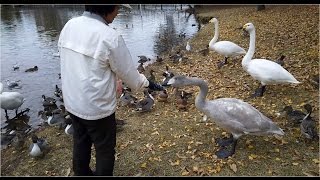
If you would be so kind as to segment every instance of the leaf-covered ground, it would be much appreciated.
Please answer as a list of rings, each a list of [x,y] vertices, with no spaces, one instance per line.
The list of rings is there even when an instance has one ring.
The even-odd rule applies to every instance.
[[[313,107],[314,111],[312,116],[319,126],[319,90],[310,85],[310,79],[319,73],[319,6],[303,5],[268,6],[262,11],[256,11],[256,6],[239,6],[231,8],[217,8],[213,6],[197,9],[199,18],[206,21],[213,17],[218,17],[220,29],[219,40],[228,40],[236,43],[247,50],[249,45],[249,37],[243,35],[241,30],[237,29],[248,22],[252,22],[256,28],[256,50],[253,58],[265,58],[275,60],[282,55],[286,56],[284,67],[298,80],[303,83],[296,85],[275,85],[267,86],[266,94],[262,97],[253,99],[249,98],[259,84],[241,68],[241,57],[231,59],[229,64],[218,70],[216,63],[224,58],[213,51],[207,57],[195,52],[206,47],[213,36],[213,24],[205,24],[196,36],[189,41],[194,52],[184,54],[189,58],[186,62],[174,64],[169,58],[170,53],[163,55],[164,63],[160,64],[155,63],[146,67],[147,71],[154,68],[158,82],[162,79],[161,75],[166,65],[177,74],[187,74],[205,79],[209,85],[208,99],[214,99],[218,97],[229,97],[242,99],[254,106],[264,114],[269,117],[285,131],[284,138],[253,136],[242,136],[239,140],[235,155],[226,159],[217,159],[215,153],[218,149],[214,139],[229,135],[210,121],[202,122],[202,114],[194,107],[194,99],[199,90],[196,86],[183,89],[188,92],[193,92],[193,96],[188,101],[187,111],[179,111],[176,106],[176,98],[169,89],[169,98],[167,103],[157,101],[152,111],[147,113],[138,113],[127,107],[119,107],[116,116],[127,121],[126,125],[120,128],[117,136],[116,159],[114,171],[114,176],[319,176],[319,141],[308,142],[301,136],[299,126],[287,125],[285,116],[279,116],[280,111],[287,105],[291,105],[295,109],[304,111],[303,104],[310,103]],[[52,150],[42,159],[32,159],[28,154],[28,147],[31,141],[27,141],[23,150],[19,151],[10,146],[1,151],[1,176],[72,176],[72,138],[66,135],[62,131],[52,127],[47,127],[36,133],[40,136],[45,136],[50,144]],[[142,98],[142,92],[135,95]],[[95,159],[93,154],[92,163],[93,168]],[[180,47],[184,51],[185,43]]]

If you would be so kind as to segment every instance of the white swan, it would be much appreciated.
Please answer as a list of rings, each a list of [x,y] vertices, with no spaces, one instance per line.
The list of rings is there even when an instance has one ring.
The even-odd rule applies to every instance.
[[[265,86],[268,84],[275,84],[296,83],[300,83],[300,82],[296,80],[292,74],[291,74],[279,64],[273,61],[265,59],[252,59],[255,49],[255,28],[253,24],[252,23],[248,23],[243,26],[243,29],[247,31],[249,33],[250,37],[250,42],[248,51],[244,57],[242,61],[242,66],[246,72],[247,72],[255,79],[260,81],[262,86],[256,90],[256,91],[252,96],[254,97],[259,96],[263,96],[263,94],[265,90]]]
[[[219,54],[224,56],[224,62],[220,62],[218,65],[218,68],[220,68],[225,64],[227,64],[227,59],[230,57],[238,56],[239,55],[246,54],[246,51],[242,48],[236,44],[232,42],[228,41],[221,41],[217,42],[219,34],[219,28],[218,21],[216,18],[212,18],[209,22],[214,24],[215,29],[214,33],[214,37],[212,39],[209,43],[209,50],[211,50],[216,52]]]
[[[175,76],[169,80],[168,84],[174,87],[178,87],[194,85],[200,87],[200,92],[197,96],[195,100],[195,105],[198,110],[202,112],[211,119],[219,126],[232,134],[232,137],[226,140],[218,142],[219,145],[223,147],[232,144],[231,151],[228,151],[227,148],[223,148],[216,153],[219,158],[225,158],[234,154],[237,141],[239,137],[245,134],[256,135],[268,135],[275,134],[284,135],[283,130],[278,127],[272,120],[265,116],[255,108],[249,104],[239,99],[231,98],[221,98],[213,100],[207,100],[206,98],[208,90],[208,86],[206,82],[199,78],[193,77],[179,76]]]
[[[18,92],[2,92],[3,90],[3,85],[0,81],[0,100],[1,108],[5,110],[6,118],[9,119],[9,117],[7,113],[7,110],[16,110],[16,116],[18,113],[18,108],[22,105],[25,100],[22,94]]]

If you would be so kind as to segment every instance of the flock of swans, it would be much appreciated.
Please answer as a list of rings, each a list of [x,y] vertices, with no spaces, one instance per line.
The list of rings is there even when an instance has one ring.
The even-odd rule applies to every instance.
[[[205,114],[205,118],[208,117],[218,126],[222,128],[231,134],[230,138],[224,139],[219,139],[217,142],[221,149],[215,153],[218,158],[226,158],[234,154],[238,139],[243,135],[275,135],[275,134],[283,136],[285,133],[279,126],[248,103],[236,98],[220,98],[212,100],[206,99],[208,91],[208,84],[201,78],[176,75],[169,80],[165,85],[172,86],[178,88],[185,86],[197,86],[201,89],[195,100],[195,105],[198,110]],[[224,56],[224,61],[218,64],[218,68],[220,68],[227,63],[227,58],[243,55],[242,64],[243,69],[253,78],[261,83],[261,87],[259,87],[251,97],[259,97],[263,96],[267,85],[274,84],[285,84],[292,83],[296,84],[301,83],[295,79],[294,76],[281,66],[277,62],[265,59],[252,59],[255,51],[255,38],[256,36],[254,24],[248,23],[243,26],[243,30],[249,33],[250,39],[249,48],[247,52],[242,48],[236,44],[230,41],[218,41],[219,31],[218,21],[216,18],[212,18],[209,22],[214,23],[215,35],[209,43],[209,50],[213,51]],[[310,112],[301,120],[304,121],[301,125],[310,123]],[[301,127],[301,133],[311,140],[310,136],[305,134],[307,132],[305,127]],[[314,122],[312,128],[315,129]]]
[[[220,158],[225,158],[234,154],[238,139],[243,135],[247,134],[252,135],[268,135],[273,134],[284,135],[284,131],[269,118],[264,115],[248,103],[236,98],[220,98],[212,100],[206,99],[208,91],[208,86],[205,80],[195,77],[191,77],[178,75],[172,76],[162,85],[173,86],[178,88],[185,86],[199,86],[200,92],[195,99],[195,104],[196,108],[210,118],[217,125],[230,133],[231,137],[227,139],[217,141],[221,148],[216,154]],[[253,78],[261,83],[261,87],[259,87],[251,97],[262,97],[266,89],[266,85],[275,84],[283,84],[292,83],[296,84],[301,83],[294,78],[295,77],[280,65],[274,61],[265,59],[252,59],[255,51],[255,42],[256,34],[254,25],[252,23],[248,23],[243,26],[244,30],[249,33],[250,38],[249,49],[246,51],[236,44],[230,41],[218,41],[219,31],[219,23],[216,18],[212,18],[209,22],[214,24],[214,36],[208,45],[207,49],[215,52],[223,56],[225,60],[218,64],[218,69],[219,68],[228,63],[227,58],[243,55],[242,64],[243,69]],[[1,108],[5,110],[6,116],[8,119],[7,110],[16,110],[16,115],[18,109],[24,101],[23,96],[17,92],[2,92],[3,88],[2,82],[0,84],[0,98]],[[187,43],[186,50],[191,51],[191,47],[188,41]],[[309,119],[310,113],[302,119]],[[38,140],[34,137],[33,137],[34,144]],[[231,150],[225,148],[231,145]],[[145,61],[150,60],[146,58]],[[35,149],[33,153],[37,152]]]

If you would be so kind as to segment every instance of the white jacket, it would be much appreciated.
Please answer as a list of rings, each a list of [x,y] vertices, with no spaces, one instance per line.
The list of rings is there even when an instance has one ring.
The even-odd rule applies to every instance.
[[[122,37],[99,16],[85,11],[82,16],[71,19],[65,25],[60,34],[58,45],[61,62],[61,72],[62,88],[64,103],[66,110],[75,115],[83,119],[90,120],[97,120],[108,116],[114,113],[116,109],[116,76],[123,80],[132,90],[136,91],[148,86],[149,82],[143,74],[139,74],[134,64],[129,51]]]

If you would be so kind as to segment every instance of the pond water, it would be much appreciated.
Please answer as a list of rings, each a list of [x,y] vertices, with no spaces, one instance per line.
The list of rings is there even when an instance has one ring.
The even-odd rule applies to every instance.
[[[54,97],[55,84],[61,87],[61,83],[58,74],[60,71],[60,65],[57,44],[60,32],[64,25],[70,18],[83,14],[84,7],[79,5],[61,6],[42,5],[34,6],[28,5],[19,7],[5,6],[1,6],[1,20],[0,24],[1,30],[1,81],[4,86],[4,91],[17,91],[23,94],[26,100],[19,110],[29,108],[28,117],[26,123],[32,127],[35,127],[41,123],[38,112],[43,109],[42,102],[42,95]],[[145,55],[153,60],[158,55],[178,44],[183,43],[197,33],[199,25],[194,16],[180,10],[181,6],[167,5],[168,6],[152,5],[142,6],[134,5],[131,11],[121,9],[119,14],[111,25],[113,27],[122,34],[134,60],[138,66],[138,55]],[[18,81],[22,89],[17,89],[9,90],[6,83],[7,78],[11,81]],[[5,114],[3,109],[1,109],[1,124],[2,132],[8,130]],[[25,72],[25,70],[38,65],[39,70],[35,72]],[[9,118],[15,117],[15,111],[8,111]],[[187,38],[183,39],[178,36],[184,32]],[[19,70],[12,70],[15,63],[19,66]],[[56,104],[59,105],[59,100]]]

